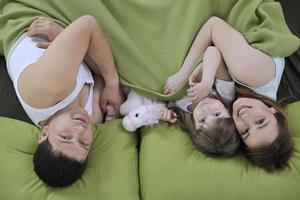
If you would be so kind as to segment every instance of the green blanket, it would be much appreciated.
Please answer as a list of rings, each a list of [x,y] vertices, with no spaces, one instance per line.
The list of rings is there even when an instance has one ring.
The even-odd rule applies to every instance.
[[[298,48],[300,43],[299,39],[291,34],[285,22],[280,4],[271,0],[144,0],[70,0],[66,1],[58,0],[0,0],[0,52],[6,56],[12,44],[26,29],[33,20],[41,15],[57,19],[59,23],[65,26],[80,16],[87,14],[95,16],[102,26],[112,48],[119,73],[123,83],[137,89],[143,94],[165,100],[177,98],[183,95],[185,86],[173,96],[163,96],[162,91],[166,78],[178,71],[196,34],[203,23],[211,16],[218,16],[224,19],[242,33],[251,45],[274,56],[288,56]]]

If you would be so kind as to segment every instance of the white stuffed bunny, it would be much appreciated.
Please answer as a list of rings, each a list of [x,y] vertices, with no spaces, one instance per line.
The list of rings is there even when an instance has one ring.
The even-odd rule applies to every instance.
[[[122,123],[124,128],[129,132],[133,132],[137,129],[143,126],[151,125],[159,123],[159,120],[163,120],[172,123],[176,123],[176,114],[172,111],[167,109],[165,103],[144,97],[141,96],[132,90],[128,94],[127,100],[120,106],[120,114],[124,116]]]

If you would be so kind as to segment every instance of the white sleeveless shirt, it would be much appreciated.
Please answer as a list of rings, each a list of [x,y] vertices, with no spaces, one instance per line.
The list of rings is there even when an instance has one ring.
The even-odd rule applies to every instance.
[[[94,82],[93,77],[90,71],[85,64],[81,64],[76,78],[76,85],[73,91],[64,99],[51,107],[39,109],[32,107],[25,102],[20,95],[18,88],[18,82],[20,75],[25,68],[39,59],[45,50],[36,46],[37,41],[46,40],[41,37],[28,37],[25,32],[15,43],[10,50],[7,59],[7,64],[8,72],[13,82],[14,87],[18,98],[25,111],[35,125],[39,126],[39,122],[49,119],[53,115],[60,110],[61,110],[73,102],[78,95],[85,84],[85,83],[90,84],[90,88],[89,93],[88,100],[85,106],[85,110],[91,115],[92,114],[93,96],[93,86]]]
[[[260,87],[256,87],[258,88],[251,87],[239,81],[229,72],[229,74],[234,81],[238,84],[250,89],[256,93],[260,94],[271,99],[271,100],[276,101],[277,99],[277,93],[279,85],[281,80],[285,65],[285,59],[282,57],[273,57],[273,58],[275,65],[275,74],[273,79],[264,85]]]

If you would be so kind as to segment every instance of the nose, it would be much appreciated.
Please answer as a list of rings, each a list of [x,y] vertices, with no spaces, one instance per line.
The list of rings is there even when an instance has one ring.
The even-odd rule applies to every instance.
[[[197,130],[201,127],[200,126],[197,122],[195,125],[195,126]]]
[[[239,113],[239,117],[244,121],[246,121],[250,119],[251,117],[251,113],[249,109],[250,108],[244,108],[244,110],[243,110]]]
[[[212,124],[212,122],[216,119],[214,117],[210,116],[209,115],[206,119],[206,123],[208,124]]]
[[[84,133],[86,128],[82,125],[75,125],[73,128],[74,132],[78,134],[83,134]]]
[[[242,114],[238,117],[240,118],[234,123],[236,123],[236,127],[243,127],[247,125],[250,125],[251,121],[251,115],[250,113],[246,113],[246,112]]]

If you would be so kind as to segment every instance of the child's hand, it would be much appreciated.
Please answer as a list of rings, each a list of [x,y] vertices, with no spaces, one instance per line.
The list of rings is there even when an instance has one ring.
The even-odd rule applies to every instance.
[[[189,98],[190,98],[193,103],[197,103],[202,99],[208,96],[211,90],[212,85],[211,87],[210,85],[203,83],[205,82],[201,82],[196,84],[195,85],[190,87],[187,91],[188,94],[187,94]]]
[[[202,73],[202,68],[199,64],[199,66],[195,68],[191,75],[189,79],[189,85],[190,87],[194,86],[201,81]]]
[[[175,92],[181,85],[182,87],[183,82],[187,79],[188,74],[186,74],[182,72],[181,73],[180,71],[176,73],[171,76],[166,80],[164,88],[164,94],[171,94]]]
[[[37,46],[40,48],[47,48],[54,39],[63,31],[63,27],[62,27],[51,19],[43,17],[39,17],[39,18],[32,22],[29,28],[28,29],[28,33],[27,31],[28,36],[43,35],[47,36],[48,41],[38,42],[37,41]]]
[[[177,120],[177,115],[174,111],[167,109],[166,108],[162,114],[161,120],[166,121],[170,123],[175,123]]]

